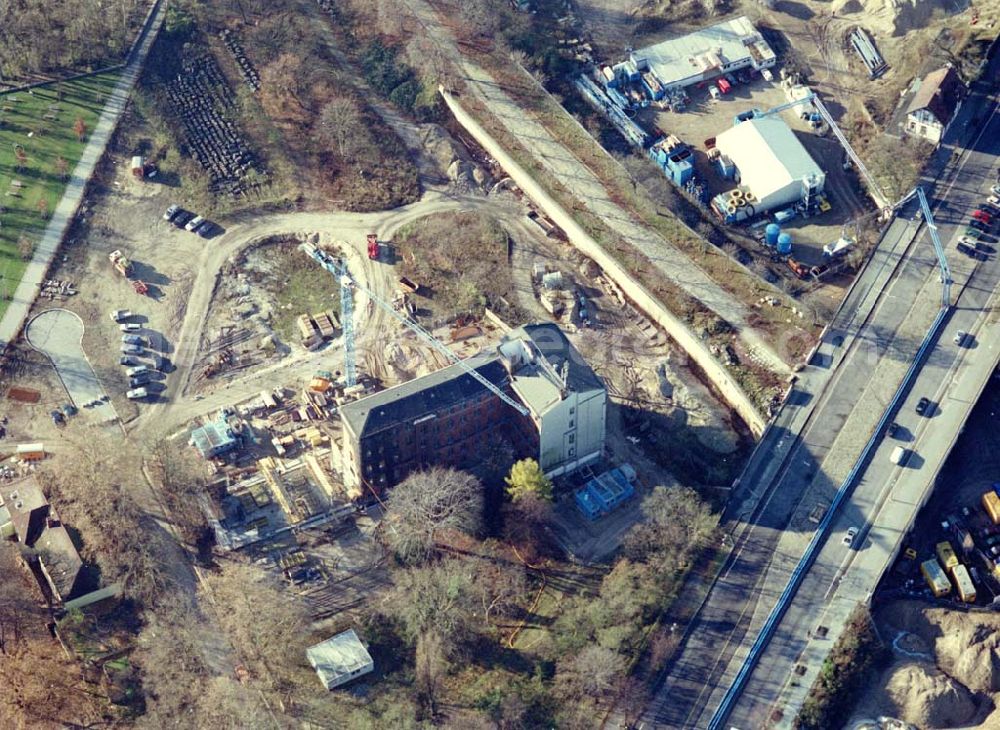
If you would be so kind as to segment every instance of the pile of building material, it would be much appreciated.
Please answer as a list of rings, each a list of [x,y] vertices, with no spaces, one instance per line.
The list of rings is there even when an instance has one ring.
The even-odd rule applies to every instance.
[[[299,316],[296,323],[302,339],[302,345],[307,349],[313,350],[323,343],[332,339],[340,328],[339,320],[333,311],[329,311],[313,314],[303,314]]]
[[[74,286],[72,281],[56,280],[48,279],[43,282],[41,289],[41,297],[48,299],[65,299],[78,293],[78,291]]]
[[[266,178],[266,172],[235,123],[228,118],[227,112],[234,107],[234,95],[216,63],[210,56],[204,56],[183,62],[183,72],[167,85],[167,95],[184,127],[186,144],[192,155],[211,176],[211,191],[236,196],[246,194],[251,186],[246,179],[251,175],[258,180]]]
[[[247,56],[242,46],[232,31],[225,29],[220,32],[220,37],[230,52],[234,60],[245,83],[255,92],[259,90],[260,86],[260,77],[254,66]]]

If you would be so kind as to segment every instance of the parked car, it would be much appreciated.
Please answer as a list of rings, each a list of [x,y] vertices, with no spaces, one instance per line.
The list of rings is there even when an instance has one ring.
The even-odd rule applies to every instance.
[[[143,351],[142,347],[134,344],[123,344],[121,347],[121,352],[125,355],[141,355]]]
[[[991,187],[990,192],[994,195],[1000,196],[1000,184],[996,184]]]
[[[857,527],[852,527],[848,528],[844,535],[842,539],[842,544],[848,547],[852,547],[857,536],[859,531]]]
[[[900,428],[899,424],[895,422],[891,422],[887,428],[887,435],[891,438],[895,438],[899,432]]]
[[[953,339],[954,343],[959,346],[963,346],[966,340],[968,333],[963,330],[958,330]]]
[[[141,346],[145,344],[143,337],[133,334],[123,334],[122,337],[122,342],[126,344],[136,345]]]
[[[136,332],[141,330],[141,325],[137,323],[125,323],[119,325],[121,332]]]
[[[188,222],[185,226],[185,230],[192,232],[196,231],[200,226],[204,224],[205,220],[201,215],[197,215]]]
[[[153,356],[153,365],[155,369],[161,372],[167,372],[171,365],[170,360],[166,357],[158,354]]]
[[[992,195],[987,198],[987,204],[995,208],[1000,206],[1000,195]]]
[[[148,394],[147,390],[143,386],[138,388],[132,389],[126,392],[126,397],[129,399],[140,399],[145,398]]]
[[[172,223],[178,228],[184,228],[190,220],[194,218],[196,214],[185,210],[180,210],[172,220]]]
[[[50,416],[54,424],[59,425],[64,425],[65,419],[62,413],[58,410],[53,410],[50,412]]]
[[[928,398],[924,397],[919,399],[916,409],[917,414],[923,416],[928,410],[930,406],[930,402]]]
[[[147,372],[142,372],[129,379],[129,384],[130,388],[135,388],[149,383],[151,379],[151,374]]]
[[[119,364],[123,366],[133,366],[138,364],[139,362],[135,357],[129,356],[122,356],[119,360]]]
[[[960,243],[956,245],[958,251],[974,258],[976,254],[975,249],[970,246],[964,243]]]
[[[77,414],[78,410],[73,404],[64,404],[61,408],[63,415],[67,417],[71,417]]]
[[[130,310],[126,309],[121,309],[112,311],[109,316],[115,323],[120,323],[128,319],[134,315]]]
[[[216,228],[214,223],[208,220],[205,220],[197,231],[197,234],[203,238],[210,238],[215,232]]]
[[[128,368],[126,371],[126,375],[130,377],[134,377],[140,373],[146,373],[150,371],[149,365],[142,364],[132,367]]]
[[[965,231],[965,236],[977,239],[982,237],[983,233],[977,228],[970,225]]]
[[[983,223],[988,224],[991,222],[991,217],[989,213],[980,209],[976,209],[978,210],[973,211],[972,216],[975,219]]]
[[[171,221],[181,210],[180,206],[176,204],[171,204],[166,210],[162,217],[166,221]]]
[[[975,241],[973,245],[976,251],[985,254],[992,254],[996,252],[994,247],[980,241]]]

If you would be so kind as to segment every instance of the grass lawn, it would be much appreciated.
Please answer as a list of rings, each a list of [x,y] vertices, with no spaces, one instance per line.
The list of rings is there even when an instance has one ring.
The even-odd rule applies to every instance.
[[[90,133],[94,129],[105,102],[118,80],[117,71],[104,74],[52,84],[30,90],[0,94],[0,275],[4,280],[2,295],[12,295],[30,257],[30,251],[39,240],[66,186],[66,181],[79,159]],[[6,296],[0,296],[0,317],[8,305]],[[77,135],[78,120],[82,120],[83,141]]]
[[[285,342],[296,341],[299,336],[296,321],[301,314],[313,314],[330,310],[339,316],[340,312],[339,285],[336,279],[327,271],[294,247],[286,252],[285,263],[282,268],[282,279],[271,284],[277,300],[277,309],[274,313],[273,328]]]

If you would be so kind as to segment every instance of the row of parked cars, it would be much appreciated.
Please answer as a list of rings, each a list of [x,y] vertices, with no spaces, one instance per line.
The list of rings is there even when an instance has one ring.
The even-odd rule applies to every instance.
[[[204,238],[208,238],[212,236],[215,231],[215,224],[201,216],[190,211],[185,210],[176,204],[171,204],[163,214],[163,220],[173,223],[177,228],[182,228],[187,231],[195,233]]]
[[[992,186],[990,193],[986,200],[973,211],[964,233],[957,244],[957,249],[962,253],[979,260],[985,260],[988,254],[996,252],[994,248],[986,243],[983,238],[991,232],[996,217],[1000,211],[1000,183]]]
[[[129,310],[115,310],[110,313],[110,318],[118,324],[122,333],[121,355],[118,363],[126,368],[125,373],[128,378],[129,386],[126,397],[133,400],[143,399],[149,395],[146,385],[150,383],[157,372],[166,372],[170,365],[169,359],[157,353],[150,352],[151,364],[144,363],[138,358],[146,353],[144,349],[148,344],[147,338],[135,333],[142,329],[140,324],[128,321],[135,315]]]

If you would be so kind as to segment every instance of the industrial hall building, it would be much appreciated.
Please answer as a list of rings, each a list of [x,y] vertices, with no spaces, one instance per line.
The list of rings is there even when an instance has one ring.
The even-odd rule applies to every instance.
[[[532,456],[550,477],[568,473],[600,458],[604,448],[607,389],[556,324],[529,324],[509,332],[495,349],[465,361],[466,365],[523,405],[529,414],[523,416],[457,364],[342,406],[341,462],[345,487],[383,490],[400,482],[411,472],[433,466],[447,466],[475,471],[490,451],[495,452],[499,443],[510,443],[513,459]]]

